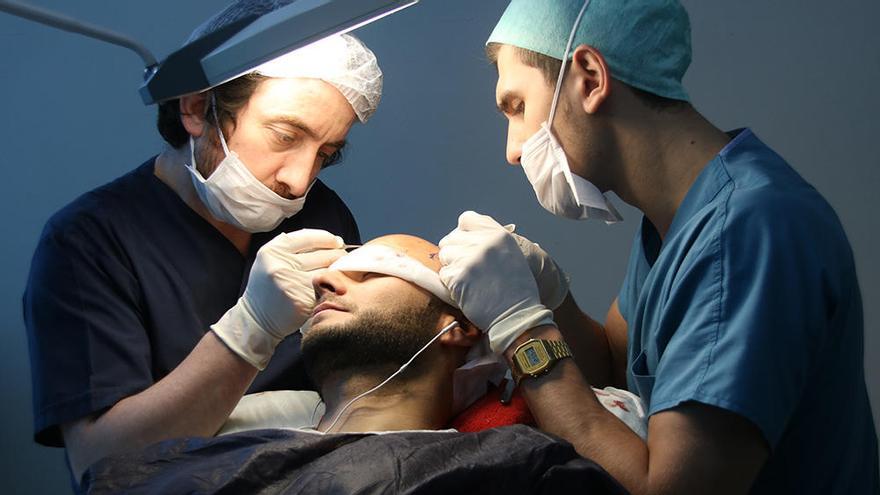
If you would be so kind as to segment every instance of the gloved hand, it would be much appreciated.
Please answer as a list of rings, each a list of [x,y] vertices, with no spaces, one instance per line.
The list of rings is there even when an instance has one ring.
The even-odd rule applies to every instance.
[[[247,286],[241,298],[211,329],[231,350],[260,370],[266,367],[278,343],[301,326],[309,317],[315,303],[315,293],[311,279],[346,252],[341,248],[344,244],[341,238],[323,230],[304,229],[294,232],[281,234],[266,244],[259,250],[249,275]]]
[[[510,224],[503,226],[514,238],[520,250],[526,258],[531,272],[537,284],[541,303],[552,310],[557,309],[569,293],[570,282],[569,278],[555,262],[550,255],[537,244],[522,236],[515,233],[515,225]],[[489,228],[498,224],[492,217],[471,212],[465,212],[469,214],[468,221],[472,227]]]
[[[531,272],[537,284],[541,303],[552,310],[556,310],[562,303],[568,294],[570,287],[570,280],[568,276],[559,266],[548,253],[541,248],[539,244],[535,243],[524,237],[517,234],[510,230],[511,234],[527,261]]]
[[[526,260],[512,234],[491,218],[468,210],[459,217],[458,227],[440,241],[441,279],[466,317],[489,335],[490,348],[496,353],[501,354],[525,331],[541,325],[553,325],[552,312],[540,303],[538,288]]]

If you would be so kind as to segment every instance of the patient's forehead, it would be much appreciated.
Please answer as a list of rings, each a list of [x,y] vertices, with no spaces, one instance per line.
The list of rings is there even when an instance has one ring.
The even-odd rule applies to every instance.
[[[435,272],[439,272],[441,265],[438,254],[439,252],[439,247],[432,243],[421,238],[415,236],[403,234],[393,234],[376,238],[366,243],[366,245],[383,245],[391,248],[418,261]]]

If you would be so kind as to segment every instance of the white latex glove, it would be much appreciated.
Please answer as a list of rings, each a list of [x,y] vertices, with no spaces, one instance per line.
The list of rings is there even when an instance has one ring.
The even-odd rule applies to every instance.
[[[515,225],[509,224],[502,227],[512,234],[520,250],[526,258],[531,272],[537,284],[541,303],[552,310],[557,309],[562,303],[569,292],[570,282],[569,278],[546,251],[541,248],[539,244],[533,242],[526,238],[515,233]],[[484,228],[488,229],[499,224],[492,217],[471,212],[468,221],[472,228]]]
[[[541,248],[539,244],[532,241],[511,231],[512,235],[521,251],[526,258],[530,269],[538,286],[541,303],[553,310],[557,309],[568,295],[570,287],[570,280],[568,276],[546,251]]]
[[[266,244],[258,251],[249,275],[247,286],[241,298],[211,329],[231,350],[260,370],[266,367],[278,343],[296,330],[308,319],[315,304],[315,294],[312,279],[346,252],[341,248],[344,244],[341,238],[323,230],[305,229],[289,233],[282,233]]]
[[[457,228],[440,241],[441,279],[464,314],[471,322],[488,333],[490,346],[494,353],[502,353],[525,331],[543,325],[554,325],[551,311],[541,304],[537,285],[528,264],[512,234],[490,217],[468,211],[461,214]]]

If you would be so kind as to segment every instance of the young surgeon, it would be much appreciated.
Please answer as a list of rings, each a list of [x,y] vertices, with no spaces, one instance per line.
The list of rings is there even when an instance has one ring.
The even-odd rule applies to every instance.
[[[295,289],[296,275],[326,266],[342,253],[342,242],[359,243],[357,224],[341,199],[316,178],[321,170],[337,161],[353,123],[367,121],[376,109],[382,92],[382,75],[373,53],[352,35],[333,36],[269,62],[247,74],[200,93],[190,94],[159,104],[158,129],[169,145],[134,171],[75,200],[48,221],[34,255],[24,301],[33,379],[35,441],[65,448],[75,480],[93,462],[112,453],[138,449],[166,438],[214,434],[246,391],[311,388],[300,360],[298,334],[290,336],[308,316],[314,296],[312,289],[303,292],[304,306],[277,303]],[[291,1],[238,0],[196,29],[187,44],[252,16],[265,15]],[[309,227],[326,231],[318,236],[281,234]],[[251,304],[254,292],[265,305]]]
[[[633,494],[879,493],[877,440],[864,380],[862,307],[852,252],[835,212],[821,196],[748,128],[724,133],[705,119],[689,102],[681,81],[691,59],[688,13],[674,0],[512,0],[488,40],[487,49],[498,70],[496,103],[508,120],[507,160],[522,167],[542,206],[557,216],[576,219],[621,220],[602,192],[611,191],[643,213],[622,285],[602,324],[580,312],[571,296],[550,300],[545,294],[567,292],[567,280],[546,255],[535,257],[537,247],[509,232],[492,219],[469,211],[461,215],[457,228],[440,242],[441,277],[468,320],[487,330],[493,351],[507,358],[539,426],[572,442],[582,455],[598,462]],[[624,386],[644,399],[649,417],[647,441],[639,438],[601,407],[590,386]],[[563,359],[570,346],[577,360]]]

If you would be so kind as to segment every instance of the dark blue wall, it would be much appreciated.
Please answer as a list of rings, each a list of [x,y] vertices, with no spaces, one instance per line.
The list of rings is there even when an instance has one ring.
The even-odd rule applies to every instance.
[[[460,210],[475,209],[517,224],[520,232],[536,240],[557,257],[574,279],[573,291],[583,308],[601,320],[619,285],[638,215],[632,208],[620,207],[627,222],[610,227],[599,223],[579,223],[553,218],[539,207],[520,169],[504,164],[506,125],[494,108],[494,71],[485,61],[481,48],[506,0],[424,0],[420,4],[357,33],[376,51],[385,72],[386,92],[378,112],[370,124],[353,129],[345,165],[327,172],[326,179],[352,207],[366,238],[392,232],[414,233],[435,241],[453,227]],[[752,127],[825,195],[840,215],[855,250],[865,303],[869,386],[875,403],[880,407],[880,327],[877,217],[880,168],[876,145],[880,130],[880,32],[873,25],[880,16],[880,3],[872,0],[776,0],[746,0],[734,3],[685,0],[693,23],[694,63],[685,81],[697,107],[721,128]],[[153,130],[154,108],[143,107],[136,92],[141,76],[140,59],[127,51],[0,14],[0,161],[4,175],[0,181],[0,211],[5,212],[7,233],[0,247],[0,321],[7,322],[0,344],[2,475],[6,493],[57,493],[68,489],[62,452],[31,444],[30,375],[20,301],[32,251],[44,222],[53,212],[83,192],[129,170],[160,150],[161,140]],[[195,25],[226,2],[201,0],[148,2],[32,0],[37,3],[134,35],[162,57],[182,42]]]

